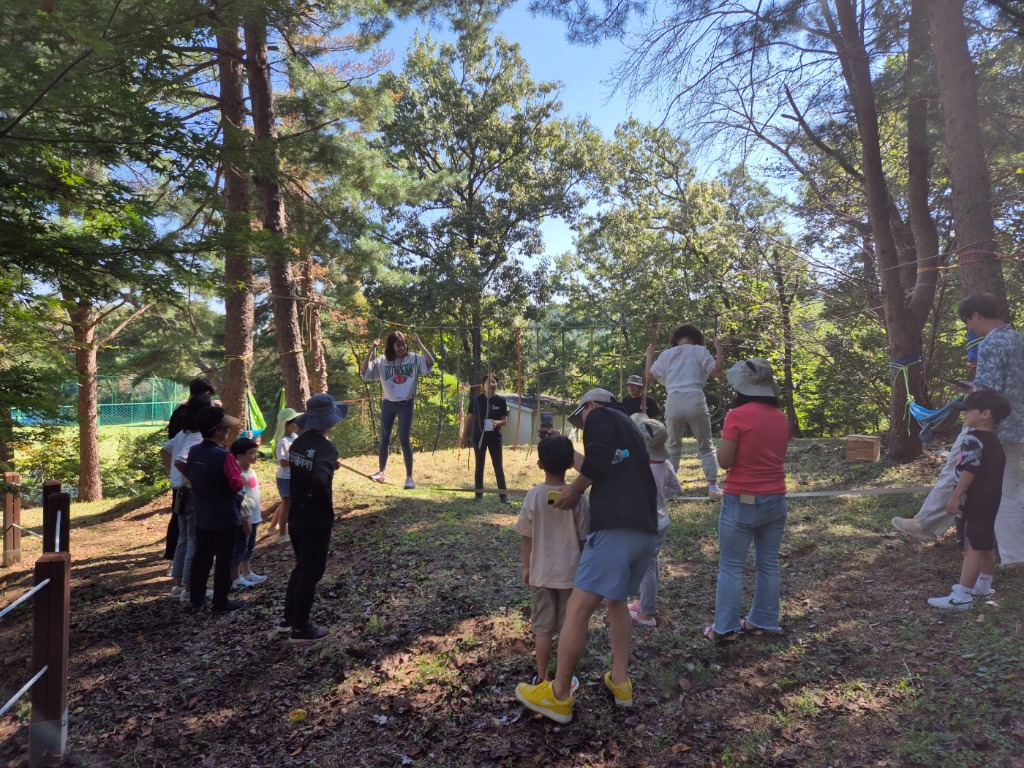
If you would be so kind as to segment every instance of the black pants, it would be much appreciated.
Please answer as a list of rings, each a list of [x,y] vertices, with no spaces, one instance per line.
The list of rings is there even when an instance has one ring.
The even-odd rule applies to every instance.
[[[200,607],[204,602],[211,567],[213,567],[214,578],[212,606],[214,610],[223,609],[226,605],[231,584],[231,570],[236,540],[240,532],[240,526],[212,531],[196,526],[196,549],[191,567],[190,580],[190,599],[193,607]]]
[[[490,453],[498,488],[502,490],[506,489],[506,482],[503,468],[502,443],[500,436],[492,432],[484,434],[482,445],[480,442],[474,443],[475,460],[475,488],[483,488],[483,481],[486,453]],[[482,494],[477,493],[476,497],[481,498]],[[501,498],[505,499],[505,494],[501,494]]]
[[[296,563],[290,576],[285,597],[284,616],[285,622],[294,629],[303,629],[309,625],[309,619],[315,595],[315,588],[325,572],[332,530],[328,528],[315,528],[297,527],[290,523],[289,532]]]
[[[178,493],[178,489],[174,488],[172,491],[171,514],[169,518],[166,535],[164,559],[173,561],[176,548],[179,530],[178,522],[176,518],[177,509],[176,504]]]

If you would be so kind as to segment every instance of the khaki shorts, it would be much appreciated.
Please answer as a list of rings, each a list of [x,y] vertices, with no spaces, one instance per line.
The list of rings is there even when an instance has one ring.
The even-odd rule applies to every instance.
[[[564,621],[566,605],[572,588],[560,589],[541,587],[531,587],[532,617],[532,630],[535,636],[553,638],[561,628]]]

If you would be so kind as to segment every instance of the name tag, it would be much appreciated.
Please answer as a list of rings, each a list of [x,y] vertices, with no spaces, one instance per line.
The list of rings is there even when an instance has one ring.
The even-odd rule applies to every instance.
[[[747,504],[756,504],[756,496],[749,494],[741,494],[739,498],[740,498],[740,503]]]

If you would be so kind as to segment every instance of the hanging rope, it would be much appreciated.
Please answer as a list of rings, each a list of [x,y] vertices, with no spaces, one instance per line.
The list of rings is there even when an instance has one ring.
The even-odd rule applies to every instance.
[[[439,408],[438,421],[432,453],[436,452],[441,434],[443,418],[444,418],[444,391],[445,387],[444,374],[444,360],[446,352],[444,342],[444,331],[443,327],[439,327],[439,357],[436,359],[439,365],[440,381]]]
[[[518,402],[516,426],[513,447],[518,449],[518,444],[523,406],[523,385],[522,366],[521,343],[521,328],[516,325],[516,346],[517,368],[517,388]]]

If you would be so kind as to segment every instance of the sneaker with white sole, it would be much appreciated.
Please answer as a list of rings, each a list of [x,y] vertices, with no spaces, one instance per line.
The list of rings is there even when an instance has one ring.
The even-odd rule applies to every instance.
[[[973,603],[973,599],[969,598],[965,599],[959,596],[955,592],[943,597],[929,598],[927,602],[932,607],[944,610],[963,612],[969,610]]]
[[[290,536],[287,532],[277,538],[277,544],[286,544],[291,542]]]
[[[623,707],[632,707],[634,703],[632,686],[631,681],[628,677],[624,683],[618,684],[614,684],[611,679],[611,673],[609,670],[604,677],[604,683],[606,687],[613,696],[616,706]]]
[[[416,489],[416,484],[413,478],[411,476],[406,478],[404,486],[405,489]]]
[[[572,720],[573,702],[572,696],[564,700],[557,699],[553,693],[551,681],[545,681],[535,685],[521,683],[517,685],[515,693],[517,699],[526,707],[532,711],[545,716],[561,724],[567,724]]]
[[[369,474],[369,479],[375,482],[380,483],[385,483],[385,476],[383,471],[379,471],[370,475]]]
[[[267,580],[267,576],[258,574],[254,572],[250,572],[249,574],[245,574],[244,578],[248,581],[253,585],[263,584]]]
[[[570,696],[574,696],[579,688],[579,681],[577,677],[573,675],[570,688]],[[535,674],[531,680],[531,685],[537,685],[537,677]]]
[[[232,584],[232,589],[244,589],[249,588],[254,585],[244,577],[240,575]]]
[[[708,491],[708,496],[709,500],[716,501],[721,501],[723,497],[723,493],[717,485],[714,484],[709,486]]]
[[[171,599],[182,599],[182,596],[187,593],[185,587],[178,585],[172,586],[172,588],[169,595]]]
[[[914,518],[906,518],[894,517],[891,521],[892,526],[898,531],[905,534],[922,541],[931,543],[936,541],[936,536],[921,529],[920,525]]]

